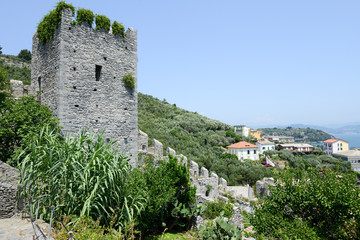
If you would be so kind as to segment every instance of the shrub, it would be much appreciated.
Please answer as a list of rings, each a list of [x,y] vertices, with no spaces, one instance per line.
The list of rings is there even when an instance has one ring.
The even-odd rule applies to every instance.
[[[30,61],[32,57],[32,55],[30,51],[26,49],[23,49],[23,51],[22,49],[18,55],[19,58],[24,60],[26,61]]]
[[[123,82],[125,83],[126,87],[130,88],[132,91],[135,87],[135,79],[132,75],[132,74],[129,73],[125,75],[124,76],[122,79]]]
[[[0,107],[0,158],[1,161],[7,162],[13,166],[17,166],[18,162],[10,159],[16,149],[26,145],[33,135],[37,135],[45,125],[49,125],[52,127],[56,127],[59,121],[53,117],[51,112],[47,106],[44,106],[37,102],[33,96],[27,96],[29,97],[24,97],[17,101],[9,98],[4,101],[3,107]]]
[[[204,218],[211,219],[213,219],[221,215],[220,214],[223,210],[223,216],[229,218],[231,218],[234,212],[233,210],[233,206],[231,203],[227,203],[223,201],[218,201],[220,202],[206,202],[206,207],[207,207],[204,213]]]
[[[263,203],[256,208],[254,216],[251,218],[251,222],[254,226],[256,231],[271,237],[285,239],[359,239],[360,235],[360,201],[359,197],[360,191],[356,183],[357,178],[353,175],[327,169],[322,171],[310,170],[306,171],[295,171],[283,173],[280,180],[275,187],[271,187],[272,196],[265,198]]]
[[[157,168],[153,162],[147,160],[146,164],[144,168],[136,168],[132,172],[128,187],[130,189],[135,189],[141,186],[145,189],[147,198],[146,206],[144,210],[137,220],[139,224],[138,227],[145,233],[150,231],[155,232],[162,232],[166,227],[169,230],[182,226],[186,228],[190,226],[189,218],[185,216],[180,218],[175,213],[174,209],[181,206],[181,210],[185,208],[189,209],[191,205],[195,203],[195,198],[196,188],[191,186],[189,171],[187,167],[178,163],[178,158],[169,155],[169,161],[160,161]]]
[[[115,227],[124,226],[129,223],[133,222],[135,217],[140,213],[143,208],[145,201],[142,188],[136,188],[129,190],[126,182],[129,176],[130,170],[127,157],[118,155],[113,142],[108,142],[100,135],[86,134],[84,130],[77,136],[63,138],[55,131],[48,128],[43,128],[27,147],[23,151],[18,153],[17,157],[21,163],[21,183],[23,187],[23,196],[32,201],[32,207],[37,199],[41,198],[44,206],[55,206],[55,212],[61,216],[66,215],[89,216],[94,220],[101,218],[101,225],[109,226],[112,221]],[[49,208],[43,208],[40,214],[44,219],[49,219]]]
[[[101,29],[103,29],[108,32],[110,29],[110,19],[107,17],[103,15],[97,15],[95,16],[96,30]]]
[[[61,22],[62,14],[62,10],[68,8],[72,9],[73,15],[75,12],[75,7],[70,4],[65,3],[64,1],[60,1],[59,3],[58,1],[56,8],[46,15],[44,17],[40,23],[38,24],[37,31],[37,38],[38,36],[40,42],[44,44],[51,41],[53,38],[56,29],[60,23]]]
[[[92,26],[94,19],[94,13],[90,10],[81,8],[77,10],[76,19],[77,23],[79,24],[86,23]]]
[[[209,221],[205,224],[201,226],[200,227],[199,232],[199,236],[204,240],[213,240],[224,239],[235,240],[242,239],[241,233],[241,229],[234,227],[234,225],[227,222],[221,217],[219,218],[218,218],[214,221]]]
[[[124,38],[125,36],[125,30],[124,26],[120,23],[119,23],[116,21],[114,21],[112,25],[112,32],[114,35],[118,35]]]

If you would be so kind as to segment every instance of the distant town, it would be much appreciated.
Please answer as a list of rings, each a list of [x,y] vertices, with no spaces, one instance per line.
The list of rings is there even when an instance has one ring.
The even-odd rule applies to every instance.
[[[314,146],[306,142],[295,142],[295,137],[291,136],[270,135],[266,135],[260,130],[251,129],[245,125],[234,125],[234,131],[236,135],[242,137],[248,141],[240,141],[230,145],[225,148],[221,148],[226,152],[236,155],[241,162],[246,159],[255,160],[260,160],[260,154],[264,154],[265,151],[283,150],[295,152],[301,152],[305,154],[313,153],[314,149],[321,150],[327,155],[331,155],[337,158],[341,158],[343,161],[347,161],[351,163],[351,168],[355,171],[360,172],[360,148],[349,149],[349,142],[339,138],[330,138],[321,142],[322,144]],[[274,163],[270,159],[266,158],[266,163],[273,167]]]

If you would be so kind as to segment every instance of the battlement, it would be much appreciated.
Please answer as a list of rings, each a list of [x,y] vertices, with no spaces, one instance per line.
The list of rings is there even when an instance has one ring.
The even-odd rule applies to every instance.
[[[60,124],[63,128],[63,134],[70,134],[77,133],[82,129],[92,129],[95,133],[103,131],[106,139],[112,139],[116,141],[119,147],[119,151],[131,156],[133,166],[137,157],[137,125],[138,120],[137,103],[137,32],[130,27],[125,34],[125,38],[107,32],[103,29],[95,30],[88,24],[72,24],[73,17],[71,9],[67,8],[62,11],[61,21],[54,34],[52,41],[44,44],[39,41],[36,32],[33,38],[33,50],[31,80],[33,92],[38,92],[41,104],[47,105],[56,117],[60,118]],[[131,74],[135,80],[135,88],[129,88],[122,80],[126,74]]]
[[[167,160],[169,154],[176,157],[180,163],[182,159],[182,164],[189,166],[190,178],[192,185],[196,186],[197,190],[196,192],[197,198],[198,203],[202,203],[206,201],[212,201],[216,200],[220,197],[220,193],[226,191],[227,185],[227,181],[223,178],[219,178],[217,174],[203,167],[199,168],[198,164],[193,161],[188,161],[187,157],[181,154],[177,155],[175,150],[169,147],[166,150],[166,154],[164,157],[163,150],[163,144],[154,138],[152,141],[152,145],[150,148],[148,145],[148,135],[139,129],[138,134],[138,151],[141,156],[153,156],[156,161],[163,160]]]

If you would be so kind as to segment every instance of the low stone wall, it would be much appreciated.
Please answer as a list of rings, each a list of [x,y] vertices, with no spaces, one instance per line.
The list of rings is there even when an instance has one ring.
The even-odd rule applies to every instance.
[[[0,161],[0,218],[6,218],[11,217],[16,213],[17,209],[17,200],[16,195],[17,191],[17,187],[20,175],[19,170],[16,169],[5,163]]]
[[[16,212],[16,208],[17,204],[16,196],[17,188],[16,188],[9,184],[1,183],[0,184],[0,219],[12,217]]]
[[[139,130],[138,137],[138,152],[144,156],[150,155],[154,157],[155,160],[167,160],[169,154],[170,154],[178,158],[179,164],[182,159],[182,164],[189,166],[190,178],[192,185],[196,186],[197,190],[196,194],[198,203],[202,203],[208,201],[215,201],[219,199],[220,193],[226,191],[227,185],[227,181],[223,178],[219,178],[217,174],[213,172],[209,172],[209,170],[203,167],[199,168],[198,164],[193,161],[188,161],[187,157],[181,154],[177,155],[175,150],[169,147],[166,150],[166,154],[164,157],[163,148],[163,144],[154,138],[152,141],[152,145],[150,148],[148,145],[148,135],[145,133]]]

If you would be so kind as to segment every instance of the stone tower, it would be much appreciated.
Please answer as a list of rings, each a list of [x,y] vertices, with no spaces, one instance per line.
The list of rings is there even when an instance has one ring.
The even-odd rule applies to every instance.
[[[69,8],[62,11],[62,19],[51,42],[44,44],[39,42],[36,32],[33,38],[31,82],[33,89],[39,93],[41,104],[48,105],[54,115],[58,118],[65,134],[78,133],[82,128],[91,129],[96,133],[104,131],[104,138],[115,140],[119,146],[119,150],[132,158],[132,166],[137,158],[138,119],[137,100],[137,32],[130,28],[126,31],[125,38],[111,34],[102,29],[96,30],[85,24],[72,24],[72,12]],[[123,76],[129,73],[135,78],[135,89],[129,89],[122,80]]]

